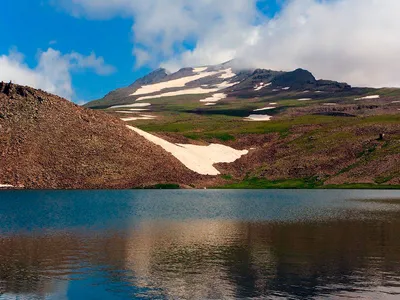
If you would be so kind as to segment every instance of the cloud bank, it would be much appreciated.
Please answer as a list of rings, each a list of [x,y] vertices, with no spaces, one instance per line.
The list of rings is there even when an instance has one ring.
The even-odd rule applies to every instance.
[[[120,16],[132,18],[133,22],[132,30],[135,41],[133,51],[139,66],[145,64],[161,65],[173,69],[184,66],[202,65],[219,63],[234,58],[240,58],[244,65],[283,70],[294,69],[300,67],[310,70],[319,78],[324,78],[345,81],[357,86],[400,86],[400,61],[397,56],[400,51],[400,41],[397,37],[400,30],[400,19],[398,15],[400,8],[400,0],[285,0],[281,12],[271,19],[257,9],[257,3],[264,0],[232,0],[228,1],[214,0],[176,0],[172,1],[160,0],[96,0],[52,0],[75,16],[99,19],[106,19]]]
[[[11,81],[22,85],[26,85],[41,89],[61,96],[71,100],[74,96],[74,91],[72,87],[71,73],[76,71],[87,70],[91,70],[100,75],[108,75],[115,71],[114,67],[107,65],[102,57],[98,57],[93,53],[87,56],[74,52],[67,54],[63,54],[59,51],[50,48],[46,51],[40,52],[38,56],[38,61],[36,67],[32,68],[25,63],[23,54],[14,49],[7,55],[0,55],[0,81]]]

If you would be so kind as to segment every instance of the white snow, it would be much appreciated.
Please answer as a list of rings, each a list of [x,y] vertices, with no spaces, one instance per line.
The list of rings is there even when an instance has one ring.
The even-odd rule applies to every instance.
[[[121,119],[121,120],[126,122],[138,120],[152,120],[156,118],[156,116],[150,115],[141,115],[138,117],[122,118]]]
[[[273,103],[269,103],[269,105],[277,105],[279,103],[274,102]]]
[[[247,121],[269,121],[272,117],[273,116],[263,115],[252,114],[244,119]]]
[[[363,97],[357,98],[354,99],[356,100],[362,100],[366,99],[364,100],[372,99],[376,99],[380,98],[380,95],[372,95]]]
[[[205,71],[205,69],[206,71],[208,67],[196,67],[198,68],[193,68],[193,72],[196,73],[200,73]]]
[[[210,97],[200,100],[200,102],[216,102],[227,97],[227,95],[223,93],[217,93],[215,94]]]
[[[0,184],[0,188],[12,188],[15,186],[8,184]]]
[[[129,113],[133,114],[138,112],[149,111],[149,109],[131,109],[127,111],[114,111],[117,113]]]
[[[198,74],[184,77],[177,79],[158,83],[149,85],[146,85],[141,87],[133,93],[130,95],[132,96],[149,94],[159,92],[164,89],[171,88],[180,88],[185,87],[186,84],[199,79],[206,77],[215,75],[219,73],[214,71],[212,72],[202,72]]]
[[[174,144],[132,126],[126,126],[130,129],[134,131],[148,140],[160,146],[175,157],[189,169],[197,173],[204,175],[217,175],[221,173],[212,165],[216,163],[231,163],[238,159],[243,155],[248,154],[248,150],[237,150],[227,146],[218,144],[211,144],[207,146],[203,146],[187,144]]]
[[[300,101],[308,101],[313,99],[310,98],[301,98],[296,100]]]
[[[323,105],[328,106],[335,106],[338,104],[334,103],[323,103]]]
[[[136,101],[159,98],[166,97],[176,96],[180,95],[195,94],[206,94],[214,92],[216,92],[220,89],[214,88],[216,89],[204,89],[200,87],[195,88],[187,89],[177,91],[164,93],[156,95],[150,96],[145,96],[139,97]]]
[[[110,107],[109,109],[118,108],[122,108],[139,107],[144,107],[151,106],[151,104],[149,103],[133,103],[135,104],[119,105]]]
[[[271,91],[275,92],[279,91],[279,89],[274,89]]]
[[[268,83],[266,84],[262,82],[261,83],[255,86],[254,89],[256,91],[258,91],[266,87],[271,85],[273,83]]]
[[[129,111],[137,111],[135,112],[140,111],[147,111],[150,109],[129,109]]]
[[[214,85],[216,89],[217,88],[219,90],[220,90],[231,87],[235,85],[241,83],[239,82],[234,82],[232,83],[225,81],[219,84]]]
[[[210,102],[208,103],[204,104],[207,106],[213,106],[217,104],[217,103]]]
[[[266,107],[258,109],[253,110],[255,111],[261,111],[274,109],[277,107],[272,107],[274,106],[270,107]]]
[[[289,87],[286,87],[282,88],[282,90],[289,90],[291,88]]]
[[[400,101],[393,101],[390,103],[400,103]]]
[[[125,114],[123,113],[128,114],[135,114],[138,112],[132,111],[115,111],[116,113],[120,113]]]
[[[223,74],[218,77],[221,79],[227,79],[235,77],[236,75],[232,70],[232,68],[230,68],[222,71],[224,72]]]
[[[136,101],[159,98],[164,97],[168,97],[181,95],[196,94],[204,94],[213,93],[232,86],[238,84],[238,82],[231,83],[227,82],[223,82],[223,83],[215,85],[215,88],[207,89],[206,89],[199,87],[187,89],[180,90],[172,92],[169,92],[151,96],[145,96],[139,97]]]

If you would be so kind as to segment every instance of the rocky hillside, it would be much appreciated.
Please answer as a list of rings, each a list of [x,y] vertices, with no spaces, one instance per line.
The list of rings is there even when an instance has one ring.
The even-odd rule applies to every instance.
[[[183,184],[195,181],[197,176],[186,168],[170,154],[127,128],[123,122],[104,113],[82,108],[64,99],[39,90],[12,84],[0,83],[0,185],[10,185],[15,187],[41,189],[74,188],[128,188],[166,183],[178,183]]]

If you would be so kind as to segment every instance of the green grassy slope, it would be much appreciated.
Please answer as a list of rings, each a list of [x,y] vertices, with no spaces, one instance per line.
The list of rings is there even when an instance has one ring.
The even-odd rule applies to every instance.
[[[228,98],[221,101],[214,106],[206,106],[198,101],[210,95],[193,95],[158,98],[144,101],[152,104],[149,111],[143,113],[155,115],[157,119],[132,121],[130,125],[136,126],[143,130],[177,140],[185,139],[186,142],[220,142],[236,148],[247,149],[254,148],[249,155],[232,164],[219,166],[223,175],[213,181],[207,182],[207,186],[234,188],[329,188],[333,187],[350,188],[381,188],[400,187],[400,102],[400,89],[378,89],[367,94],[381,94],[381,99],[356,101],[354,96],[325,95],[309,101],[297,101],[305,95],[291,92],[256,98]],[[256,113],[274,116],[271,121],[263,122],[248,122],[243,118],[253,113],[254,109],[260,108],[274,105],[275,109]],[[115,110],[106,110],[112,114],[121,117]],[[378,139],[381,133],[386,135],[382,141]]]

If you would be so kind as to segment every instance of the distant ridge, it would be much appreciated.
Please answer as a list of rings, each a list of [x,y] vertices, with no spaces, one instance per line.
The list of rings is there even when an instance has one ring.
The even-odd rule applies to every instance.
[[[144,86],[181,79],[189,79],[197,74],[204,74],[205,76],[198,79],[190,80],[183,86],[171,87],[146,95],[149,99],[152,95],[156,96],[165,94],[169,92],[178,92],[183,95],[187,89],[189,94],[197,93],[207,93],[207,88],[211,94],[216,91],[215,87],[220,87],[220,91],[229,95],[246,98],[254,96],[254,87],[261,84],[262,85],[270,84],[273,91],[284,89],[288,87],[293,91],[307,90],[322,91],[333,93],[342,92],[351,93],[352,87],[345,83],[327,80],[317,80],[309,71],[300,68],[290,72],[278,71],[263,69],[247,69],[239,68],[235,60],[232,60],[221,64],[196,68],[193,67],[183,68],[174,73],[170,74],[164,69],[160,68],[137,80],[127,87],[118,89],[107,94],[104,98],[87,103],[85,106],[91,108],[106,108],[115,105],[129,104],[141,98],[139,96],[135,96],[135,92]],[[271,89],[259,89],[257,95],[262,96],[271,92]]]

